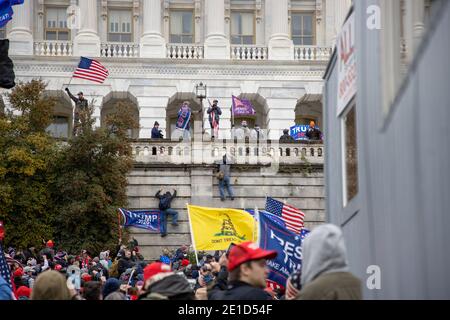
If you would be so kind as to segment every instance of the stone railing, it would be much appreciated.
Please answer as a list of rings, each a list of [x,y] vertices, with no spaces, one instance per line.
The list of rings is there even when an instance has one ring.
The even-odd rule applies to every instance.
[[[188,44],[167,44],[167,58],[172,59],[180,59],[184,60],[191,59],[203,59],[204,57],[204,48],[202,45]]]
[[[139,54],[140,48],[139,44],[129,43],[101,43],[100,56],[102,57],[125,58],[139,58]]]
[[[34,43],[34,51],[36,56],[72,56],[73,52],[73,43],[66,41],[49,41],[44,41]]]
[[[264,46],[252,45],[232,45],[231,48],[231,59],[234,60],[267,60],[268,58],[268,48]]]
[[[312,46],[295,46],[294,49],[294,58],[295,60],[306,61],[327,61],[330,59],[332,52],[332,48],[330,47]]]
[[[133,142],[132,147],[132,151],[134,158],[137,163],[155,164],[165,163],[178,164],[213,164],[220,160],[225,152],[233,157],[235,164],[271,165],[276,164],[323,164],[324,160],[324,146],[321,141],[313,142],[308,141],[304,142],[286,143],[280,144],[277,140],[272,140],[256,143],[256,141],[243,141],[221,140],[213,142],[189,142],[165,140],[140,139]]]

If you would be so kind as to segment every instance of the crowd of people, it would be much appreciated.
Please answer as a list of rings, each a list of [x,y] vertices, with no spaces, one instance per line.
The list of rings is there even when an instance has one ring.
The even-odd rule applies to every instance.
[[[249,242],[233,245],[226,251],[217,251],[212,254],[200,252],[196,256],[186,244],[172,252],[164,248],[158,260],[149,262],[140,254],[138,243],[133,239],[127,246],[123,245],[119,247],[115,255],[106,250],[93,257],[84,249],[77,255],[71,255],[61,249],[55,250],[55,244],[50,240],[42,250],[38,251],[33,247],[19,252],[10,247],[6,254],[11,270],[13,290],[6,281],[0,276],[0,300],[196,300],[250,300],[303,299],[362,299],[361,281],[349,272],[342,232],[339,228],[333,225],[322,225],[313,230],[305,239],[302,245],[304,267],[293,273],[288,279],[285,292],[270,290],[265,283],[268,274],[267,261],[276,257],[280,252],[263,250],[255,243]]]
[[[236,127],[234,122],[231,127],[231,138],[234,139],[241,140],[248,139],[254,141],[262,141],[267,139],[267,134],[257,122],[252,129],[250,128],[246,120],[242,120],[239,127]],[[186,140],[190,140],[190,123],[193,119],[192,112],[189,101],[184,101],[177,115],[178,118],[176,128],[172,135],[176,139],[181,137]],[[222,110],[218,105],[218,101],[216,98],[207,110],[208,118],[211,131],[211,138],[213,139],[218,136],[220,120],[222,114]],[[309,140],[313,141],[318,140],[323,140],[323,136],[321,131],[316,125],[314,121],[311,121],[305,136]],[[164,139],[163,131],[159,129],[159,124],[156,120],[150,134],[152,139]],[[282,143],[297,141],[289,134],[289,129],[284,129],[282,135],[279,140]],[[71,96],[73,100],[75,98]],[[201,114],[202,110],[199,111]]]

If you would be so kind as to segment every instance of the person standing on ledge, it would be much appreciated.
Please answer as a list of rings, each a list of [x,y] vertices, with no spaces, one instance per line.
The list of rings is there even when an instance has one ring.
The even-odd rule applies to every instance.
[[[209,116],[209,121],[211,128],[212,135],[212,139],[219,136],[218,135],[219,127],[220,115],[222,115],[222,111],[218,105],[218,100],[215,99],[213,102],[213,105],[208,108],[207,112]]]
[[[83,92],[79,92],[76,97],[72,94],[68,88],[65,89],[71,99],[75,102],[74,122],[73,131],[73,136],[77,135],[78,129],[80,126],[80,114],[82,111],[86,111],[88,108],[88,102],[89,101],[84,98]]]

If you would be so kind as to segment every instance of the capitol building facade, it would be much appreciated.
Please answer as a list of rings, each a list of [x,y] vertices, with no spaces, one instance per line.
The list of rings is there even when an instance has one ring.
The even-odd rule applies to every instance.
[[[279,139],[283,130],[297,124],[309,124],[310,119],[322,126],[322,101],[323,75],[334,46],[336,37],[351,4],[350,0],[97,0],[31,0],[14,8],[14,19],[0,31],[0,38],[10,39],[10,55],[15,65],[16,81],[43,79],[47,84],[48,94],[58,98],[54,123],[49,130],[58,137],[68,137],[72,131],[72,103],[63,90],[69,85],[72,92],[82,91],[87,98],[94,103],[96,123],[100,127],[106,115],[113,111],[117,101],[127,100],[135,106],[135,116],[141,128],[131,133],[134,139],[150,138],[153,123],[157,120],[166,138],[170,138],[175,126],[177,111],[183,101],[190,101],[195,121],[204,121],[204,127],[210,129],[206,112],[208,102],[217,99],[222,110],[219,138],[229,138],[232,123],[231,108],[232,95],[250,100],[256,111],[256,116],[233,119],[237,126],[245,119],[251,128],[256,124],[266,131],[268,139]],[[96,84],[80,79],[70,79],[82,55],[98,60],[109,70],[110,75],[103,84]],[[200,84],[206,86],[206,99],[199,100],[196,90]],[[8,100],[3,94],[1,104],[8,106]]]

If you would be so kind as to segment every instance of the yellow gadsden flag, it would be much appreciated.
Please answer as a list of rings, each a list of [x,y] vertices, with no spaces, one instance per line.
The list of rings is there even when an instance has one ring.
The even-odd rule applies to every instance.
[[[226,250],[232,242],[236,244],[248,241],[254,241],[254,236],[256,236],[255,221],[252,215],[244,210],[221,208],[210,208],[187,205],[191,228],[191,232],[196,250],[203,250],[207,251],[220,250]]]

